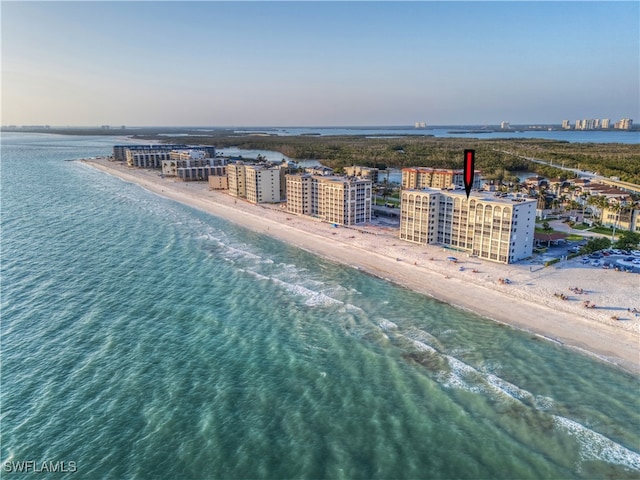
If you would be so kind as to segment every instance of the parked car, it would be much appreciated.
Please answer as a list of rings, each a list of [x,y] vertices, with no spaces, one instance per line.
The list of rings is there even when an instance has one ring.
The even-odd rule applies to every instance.
[[[640,265],[640,258],[637,258],[633,259],[632,263],[638,265]]]
[[[585,257],[583,258],[582,259],[582,263],[584,264],[588,264],[590,262],[589,258]]]
[[[623,259],[625,262],[632,262],[634,261],[634,257],[627,257]]]
[[[599,260],[593,260],[591,263],[592,266],[601,266],[602,264],[603,263]]]
[[[640,250],[632,250],[631,253],[632,255],[636,256],[640,256]]]
[[[606,256],[610,256],[610,253],[606,251],[603,251],[603,255]]]
[[[618,249],[612,249],[612,252],[617,255],[620,255],[621,253],[622,252]]]

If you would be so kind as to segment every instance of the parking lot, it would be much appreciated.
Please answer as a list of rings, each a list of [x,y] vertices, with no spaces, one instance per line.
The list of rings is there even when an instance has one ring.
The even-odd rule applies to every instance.
[[[620,251],[613,248],[587,255],[586,254],[575,259],[578,263],[587,267],[595,268],[614,269],[635,273],[640,273],[640,251]],[[557,245],[553,245],[547,248],[544,253],[539,253],[531,263],[536,263],[540,264],[557,259],[562,259],[568,255],[578,253],[581,246],[586,245],[586,240],[581,242],[561,242]]]
[[[585,265],[593,267],[608,269],[614,269],[627,272],[640,273],[640,251],[628,252],[621,252],[614,250],[606,250],[581,257],[581,262]]]

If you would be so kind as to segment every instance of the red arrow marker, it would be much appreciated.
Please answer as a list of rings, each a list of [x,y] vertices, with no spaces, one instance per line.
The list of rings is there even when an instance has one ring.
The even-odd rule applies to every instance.
[[[475,150],[465,149],[464,152],[464,174],[463,174],[465,190],[466,191],[467,199],[469,198],[470,192],[473,185],[474,175],[474,166]]]

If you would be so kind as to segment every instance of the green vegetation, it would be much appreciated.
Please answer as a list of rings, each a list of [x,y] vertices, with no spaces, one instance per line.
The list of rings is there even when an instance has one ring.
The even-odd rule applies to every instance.
[[[592,228],[588,231],[605,235],[610,235],[613,233],[613,229],[608,227],[598,226]]]
[[[198,135],[197,137],[167,136],[177,130],[170,127],[137,129],[116,127],[109,129],[47,129],[46,133],[77,135],[131,135],[142,140],[158,140],[168,143],[183,143],[189,140],[222,148],[234,146],[239,148],[277,151],[294,159],[315,159],[334,169],[354,164],[382,168],[399,168],[417,166],[448,168],[463,168],[462,150],[466,148],[476,149],[476,168],[482,171],[485,178],[513,183],[518,181],[513,171],[530,171],[546,177],[573,178],[576,174],[552,166],[531,162],[526,158],[534,158],[573,168],[595,171],[604,176],[615,176],[624,181],[640,184],[640,146],[636,144],[614,144],[574,143],[537,139],[502,139],[438,138],[427,135],[413,135],[400,138],[367,138],[363,135],[343,136],[324,136],[308,135],[283,137],[271,134],[267,131],[253,135],[237,134],[227,129],[219,129],[204,137],[201,130],[180,129],[180,133]]]
[[[633,232],[629,231],[622,231],[616,243],[616,248],[624,250],[632,250],[637,249],[640,245],[640,233]]]
[[[555,164],[595,171],[608,176],[618,176],[622,180],[640,184],[640,146],[633,144],[585,144],[536,139],[498,139],[482,140],[467,138],[439,138],[427,136],[410,136],[399,138],[367,138],[363,136],[305,136],[285,137],[265,134],[259,135],[240,135],[221,130],[207,137],[197,136],[198,143],[215,145],[220,148],[231,147],[276,151],[295,159],[314,159],[334,169],[355,164],[380,168],[400,168],[418,166],[442,168],[463,168],[462,151],[466,148],[476,149],[476,168],[482,171],[485,178],[510,182],[519,181],[512,172],[519,171],[530,171],[546,177],[572,178],[576,176],[573,172],[564,171],[553,166],[531,162],[525,158],[534,158],[551,161]],[[164,137],[142,135],[138,138],[161,140],[168,143],[185,142],[185,137]]]
[[[588,241],[586,245],[581,248],[581,253],[585,254],[589,254],[610,247],[611,243],[610,239],[603,237],[598,238],[593,238]]]

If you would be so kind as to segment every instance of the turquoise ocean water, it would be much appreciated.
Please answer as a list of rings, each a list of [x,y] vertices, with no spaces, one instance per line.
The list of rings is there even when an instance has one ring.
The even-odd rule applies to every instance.
[[[75,462],[78,471],[69,478],[245,479],[334,478],[358,479],[637,478],[640,473],[640,407],[637,377],[554,344],[457,309],[162,198],[70,159],[109,154],[115,139],[3,133],[1,173],[2,250],[1,255],[1,392],[2,478],[42,478],[42,474],[10,474],[11,462]]]

